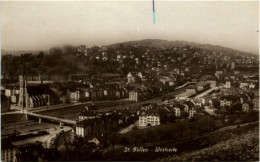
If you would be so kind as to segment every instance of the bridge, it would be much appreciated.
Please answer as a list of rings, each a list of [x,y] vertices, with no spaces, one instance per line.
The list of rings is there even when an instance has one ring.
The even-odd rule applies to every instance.
[[[39,123],[43,122],[42,121],[42,119],[50,120],[52,121],[56,121],[60,123],[60,127],[61,126],[65,123],[67,124],[74,125],[76,124],[76,121],[75,120],[63,119],[64,118],[50,116],[39,114],[34,113],[30,112],[26,112],[25,114],[26,116],[26,120],[28,120],[28,116],[32,116],[38,118],[39,118]]]

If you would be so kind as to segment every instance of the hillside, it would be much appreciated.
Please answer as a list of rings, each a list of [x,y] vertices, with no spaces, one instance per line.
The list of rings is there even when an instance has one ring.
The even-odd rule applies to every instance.
[[[244,52],[229,48],[216,45],[204,44],[197,43],[193,42],[183,41],[170,41],[158,39],[145,39],[143,40],[133,41],[118,43],[110,45],[107,46],[110,47],[115,48],[120,46],[121,44],[127,46],[133,46],[136,44],[141,46],[154,47],[170,47],[174,46],[175,47],[183,47],[187,46],[199,48],[216,51],[221,52],[225,52],[232,53],[236,54],[237,53],[249,55],[255,55],[255,54]]]
[[[178,154],[170,156],[166,158],[159,159],[157,160],[164,161],[213,161],[211,160],[218,161],[259,161],[259,131],[258,122],[253,124],[244,124],[247,126],[237,127],[237,128],[224,131],[218,131],[218,137],[214,139],[212,136],[211,140],[219,140],[219,143],[215,144],[215,145],[198,150],[190,152],[186,152],[179,155]],[[226,136],[222,136],[225,131],[227,134]],[[229,137],[228,139],[224,140],[221,138],[226,138]],[[237,130],[240,129],[240,131]]]
[[[38,54],[38,53],[42,51],[30,51],[32,50],[24,51],[25,50],[21,51],[10,51],[2,49],[1,50],[1,55],[11,54],[15,55],[19,55],[23,54],[30,53],[34,55]],[[48,53],[48,51],[46,50],[41,52]]]
[[[237,50],[229,48],[216,45],[205,44],[195,43],[197,42],[179,41],[172,41],[157,39],[142,39],[144,40],[140,40],[124,42],[108,45],[106,46],[109,47],[114,48],[118,48],[121,44],[127,46],[133,46],[136,44],[147,47],[183,47],[187,46],[199,48],[216,51],[221,52],[225,52],[232,53],[236,54],[237,53],[249,55],[258,55],[256,54],[250,53]],[[24,51],[10,51],[2,49],[1,51],[1,55],[11,54],[15,55],[19,55],[27,53],[37,54],[42,51],[30,51],[32,50]],[[43,52],[48,54],[49,52],[49,50],[45,50],[41,52]]]

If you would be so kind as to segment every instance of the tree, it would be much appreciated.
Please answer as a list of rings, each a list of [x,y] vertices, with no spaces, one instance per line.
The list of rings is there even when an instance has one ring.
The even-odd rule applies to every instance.
[[[164,112],[161,112],[160,115],[160,119],[161,123],[166,123],[168,121],[167,116],[168,115]]]
[[[113,150],[114,148],[114,147],[118,141],[118,137],[119,137],[117,133],[112,132],[111,134],[110,132],[108,139],[109,137],[110,145],[111,143]]]
[[[178,131],[180,138],[182,136],[185,129],[185,125],[180,121],[178,121],[177,124],[176,122]]]
[[[214,119],[208,116],[204,116],[200,118],[196,123],[196,124],[198,127],[199,132],[202,133],[212,131],[215,129],[215,124]]]
[[[73,145],[76,151],[77,150],[82,150],[82,149],[84,145],[84,138],[77,136],[76,135],[73,141]]]
[[[220,107],[220,103],[219,100],[215,99],[212,99],[212,104],[214,108],[219,108]]]

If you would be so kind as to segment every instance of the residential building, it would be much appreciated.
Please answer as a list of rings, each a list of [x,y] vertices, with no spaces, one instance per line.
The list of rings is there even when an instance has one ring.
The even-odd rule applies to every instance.
[[[10,144],[12,143],[6,140],[2,140],[1,145],[1,161],[6,162],[10,161],[11,162],[17,161],[16,157],[16,153],[17,151],[14,145]]]
[[[256,85],[255,83],[250,83],[249,85],[249,89],[255,89]]]
[[[195,109],[191,109],[189,112],[189,119],[193,118],[196,113],[196,110]]]
[[[187,112],[188,114],[189,110],[189,106],[186,104],[182,105],[184,106],[184,112]]]
[[[137,73],[129,72],[127,75],[127,83],[132,83],[136,82],[137,75],[135,74]]]
[[[175,98],[178,100],[184,100],[188,99],[195,94],[193,91],[187,91],[183,92],[179,94],[175,95]]]
[[[5,95],[8,97],[10,97],[14,95],[12,89],[5,89]]]
[[[249,83],[245,82],[241,82],[239,87],[242,88],[248,88],[249,87]]]
[[[218,70],[215,72],[215,76],[216,74],[217,76],[223,74],[223,71],[222,70]]]
[[[158,112],[150,110],[151,111],[144,111],[140,112],[139,119],[139,125],[140,127],[145,126],[153,126],[160,125],[160,117]]]
[[[225,88],[231,88],[231,81],[226,81]]]
[[[14,95],[12,96],[11,97],[11,103],[13,104],[17,104],[18,103],[19,95]]]
[[[78,88],[75,90],[70,90],[69,94],[70,102],[73,103],[79,102],[83,97],[82,96],[82,91]]]
[[[232,101],[229,101],[225,99],[223,100],[221,100],[220,103],[220,107],[230,106],[228,107],[230,107],[232,103]]]
[[[178,117],[180,117],[181,113],[180,108],[178,107],[174,107],[175,116]]]
[[[224,96],[220,98],[220,107],[227,107],[225,106],[229,107],[233,104],[235,104],[237,99],[233,96]]]
[[[116,130],[118,128],[120,120],[119,115],[115,114],[107,114],[109,115],[104,115],[100,116],[97,118],[93,118],[91,119],[78,121],[76,124],[76,135],[83,137],[91,138],[96,137],[103,137],[104,133],[107,132],[112,132]]]
[[[186,92],[191,92],[196,93],[197,92],[197,88],[194,86],[190,86],[186,88]]]
[[[217,81],[215,80],[207,80],[208,83],[210,83],[210,88],[218,86],[217,85]]]
[[[231,68],[232,70],[235,69],[235,62],[232,62],[231,64]]]
[[[130,91],[129,94],[129,99],[130,101],[134,101],[137,102],[139,98],[138,97],[138,91],[134,90],[135,91]]]
[[[255,110],[259,110],[259,96],[258,95],[254,97],[256,98],[253,99],[253,109]]]
[[[149,103],[141,105],[141,110],[151,110],[152,109],[152,105]]]
[[[86,110],[82,111],[79,115],[79,121],[91,119],[97,118],[98,116],[98,115],[95,111],[91,110]]]
[[[242,111],[245,112],[249,112],[250,108],[248,103],[243,103],[242,106]]]
[[[196,84],[198,92],[199,91],[206,90],[210,88],[210,83],[205,83],[201,82],[197,84]]]
[[[87,134],[87,129],[84,128],[83,122],[78,122],[76,126],[76,135],[80,136],[81,137],[85,137]]]
[[[11,100],[10,102],[10,97],[8,97],[4,94],[1,93],[1,112],[5,112],[10,111],[10,104]]]

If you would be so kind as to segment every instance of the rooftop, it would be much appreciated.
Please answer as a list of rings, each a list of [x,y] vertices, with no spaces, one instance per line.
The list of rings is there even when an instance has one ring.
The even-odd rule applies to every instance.
[[[195,93],[190,91],[186,91],[184,92],[183,92],[179,94],[178,94],[174,97],[189,97],[195,94]]]

